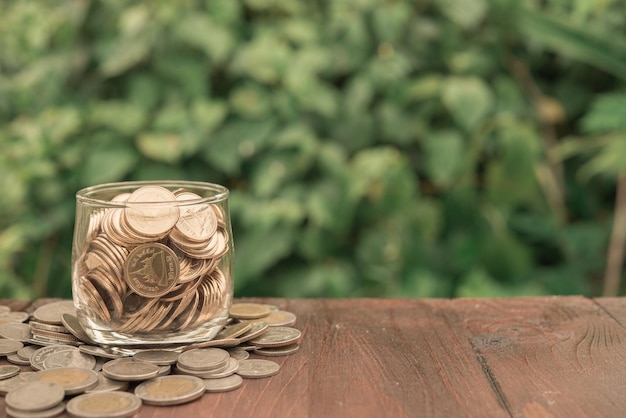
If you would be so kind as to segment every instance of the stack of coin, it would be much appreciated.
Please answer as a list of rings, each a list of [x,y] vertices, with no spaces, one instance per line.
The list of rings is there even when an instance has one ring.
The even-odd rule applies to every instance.
[[[59,333],[64,334],[69,331],[81,341],[77,347],[66,343],[52,344],[32,339],[23,343],[15,339],[0,339],[11,343],[12,347],[0,355],[20,354],[35,372],[22,371],[16,366],[0,366],[0,395],[7,395],[7,416],[27,416],[50,417],[60,414],[66,407],[69,414],[76,417],[117,416],[129,416],[138,411],[142,402],[154,405],[173,405],[192,401],[206,393],[234,390],[243,384],[244,379],[266,378],[277,374],[281,367],[279,363],[258,358],[249,358],[250,354],[288,356],[303,336],[298,329],[284,326],[270,326],[262,320],[275,312],[287,312],[282,315],[295,320],[295,315],[270,305],[260,304],[234,304],[230,323],[213,340],[187,345],[172,345],[153,349],[142,347],[107,347],[94,345],[86,336],[72,312],[72,306],[67,300],[46,305],[34,311],[32,322],[64,327]],[[23,406],[23,392],[43,389],[41,403],[31,406]],[[267,354],[262,350],[283,350],[278,354]],[[134,387],[134,394],[128,393],[129,381]],[[11,336],[22,338],[18,332]],[[0,315],[7,310],[0,308]],[[57,325],[60,318],[62,325]]]
[[[202,201],[201,196],[182,189],[173,192],[161,186],[144,186],[131,193],[120,194],[111,200],[123,206],[94,211],[90,216],[86,243],[76,266],[80,306],[88,312],[88,316],[104,328],[130,335],[165,332],[171,333],[194,328],[210,320],[223,310],[230,297],[229,279],[220,266],[229,249],[229,234],[224,212],[220,206]]]

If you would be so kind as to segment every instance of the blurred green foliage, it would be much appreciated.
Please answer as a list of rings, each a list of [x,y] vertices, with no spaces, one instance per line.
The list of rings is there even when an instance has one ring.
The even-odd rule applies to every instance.
[[[230,188],[236,259],[235,295],[444,297],[599,293],[611,227],[616,178],[626,167],[626,14],[623,0],[581,1],[559,0],[211,0],[201,1],[59,0],[50,2],[0,0],[0,297],[70,296],[70,262],[75,192],[84,186],[117,180],[184,179],[221,183]]]

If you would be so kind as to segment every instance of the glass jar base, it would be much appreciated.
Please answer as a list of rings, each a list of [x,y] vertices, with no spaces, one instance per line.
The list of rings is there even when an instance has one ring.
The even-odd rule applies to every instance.
[[[227,312],[224,315],[218,316],[198,327],[185,331],[150,333],[140,333],[127,334],[106,328],[96,323],[85,317],[79,319],[86,333],[92,340],[95,343],[107,346],[173,346],[197,343],[211,340],[222,329],[228,318]]]

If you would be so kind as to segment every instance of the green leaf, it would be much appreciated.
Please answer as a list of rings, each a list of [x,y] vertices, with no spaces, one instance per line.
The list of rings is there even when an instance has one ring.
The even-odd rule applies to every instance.
[[[176,163],[183,157],[185,149],[183,139],[181,134],[175,133],[146,132],[139,135],[136,140],[137,146],[143,155],[154,160],[169,163]]]
[[[493,103],[493,99],[492,92],[482,79],[471,77],[450,77],[445,83],[443,88],[442,99],[444,104],[456,122],[463,128],[469,131],[473,130],[480,124],[491,111]]]
[[[466,147],[463,139],[458,132],[450,130],[434,132],[423,139],[423,143],[425,155],[425,169],[433,183],[439,187],[445,189],[453,185],[458,176],[462,173],[465,160]]]
[[[486,0],[436,0],[435,4],[442,12],[446,17],[464,29],[472,29],[477,27],[484,19],[488,11],[488,4]]]
[[[146,120],[146,114],[143,109],[127,102],[114,100],[116,101],[102,101],[94,102],[89,109],[88,120],[93,126],[100,127],[105,127],[126,135],[132,135],[138,132]]]
[[[110,182],[119,181],[134,168],[137,162],[137,156],[131,147],[122,145],[118,145],[105,148],[99,148],[91,149],[86,158],[81,178],[83,184],[90,185]]]
[[[604,139],[607,141],[605,146],[592,158],[580,168],[579,174],[584,180],[588,180],[592,177],[598,175],[606,175],[612,177],[626,172],[626,160],[623,155],[626,155],[626,134],[619,133],[607,135]]]
[[[620,131],[626,133],[626,93],[618,92],[620,93],[609,93],[598,96],[592,103],[591,108],[582,120],[583,129],[589,133],[606,133],[614,131]]]

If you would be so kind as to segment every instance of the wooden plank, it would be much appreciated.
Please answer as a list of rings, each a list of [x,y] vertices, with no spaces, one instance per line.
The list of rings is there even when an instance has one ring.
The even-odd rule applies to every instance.
[[[240,389],[222,394],[206,394],[198,401],[176,407],[155,407],[144,405],[138,416],[155,418],[196,416],[253,417],[257,418],[283,416],[314,417],[407,417],[416,415],[432,417],[469,416],[507,417],[507,412],[499,403],[483,373],[469,342],[437,307],[445,302],[389,299],[297,300],[271,299],[266,301],[298,314],[297,328],[305,332],[300,351],[288,357],[274,359],[283,367],[278,375],[266,379],[246,380]],[[4,411],[4,398],[0,402],[0,417]]]
[[[626,298],[622,297],[604,297],[600,298],[593,298],[594,302],[597,304],[623,326],[626,327]]]
[[[454,300],[435,306],[454,323],[463,323],[466,328],[466,335],[473,346],[476,357],[493,389],[511,415],[515,417],[538,416],[544,417],[561,416],[576,416],[595,417],[622,416],[626,410],[626,399],[623,395],[624,377],[626,373],[626,330],[594,302],[581,297]]]

